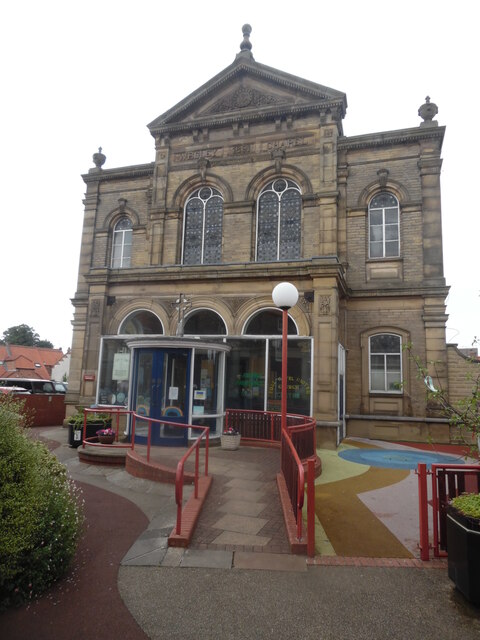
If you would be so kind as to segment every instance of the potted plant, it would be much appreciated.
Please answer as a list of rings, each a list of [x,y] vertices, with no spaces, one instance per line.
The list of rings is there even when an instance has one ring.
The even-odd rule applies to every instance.
[[[447,507],[447,539],[448,561],[448,575],[454,582],[457,589],[471,602],[475,604],[480,604],[480,494],[463,494],[452,499]]]
[[[110,428],[104,428],[97,431],[96,434],[98,438],[99,443],[104,444],[113,444],[113,443],[115,439],[115,432]]]
[[[89,412],[85,414],[82,408],[78,412],[68,418],[68,423],[69,435],[68,442],[70,446],[76,448],[82,444],[82,440],[85,416],[86,415],[86,438],[96,437],[98,429],[103,429],[111,427],[111,416],[105,413]]]
[[[221,449],[234,450],[238,449],[241,441],[241,436],[240,432],[233,428],[229,427],[222,432],[221,437]]]

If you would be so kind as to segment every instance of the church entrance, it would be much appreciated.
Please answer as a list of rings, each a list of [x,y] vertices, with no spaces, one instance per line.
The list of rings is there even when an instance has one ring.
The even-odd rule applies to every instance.
[[[191,349],[168,349],[140,348],[135,351],[132,391],[133,389],[132,408],[139,415],[181,424],[188,424],[189,408],[189,390],[191,359]],[[172,425],[152,423],[152,444],[158,444],[176,446],[184,446],[187,442],[188,430],[179,428]],[[137,419],[136,426],[136,440],[141,443],[147,441],[148,429],[148,422]]]

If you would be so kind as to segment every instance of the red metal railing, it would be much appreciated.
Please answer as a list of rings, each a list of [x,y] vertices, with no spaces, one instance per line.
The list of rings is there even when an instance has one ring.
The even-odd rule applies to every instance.
[[[281,414],[273,412],[253,410],[227,409],[225,415],[225,429],[234,428],[241,434],[243,440],[269,443],[281,442]],[[315,421],[310,417],[294,414],[287,414],[287,427],[292,436],[297,451],[302,460],[316,454],[316,436]]]
[[[115,444],[103,444],[93,441],[95,437],[86,438],[86,414],[84,419],[83,442],[83,448],[86,443],[90,446],[105,447],[121,447],[135,449],[136,422],[140,420],[148,424],[146,460],[150,463],[152,435],[152,425],[165,425],[182,430],[192,428],[196,433],[201,432],[177,464],[175,484],[175,496],[177,508],[177,516],[175,533],[180,535],[181,531],[185,464],[189,457],[195,452],[194,474],[194,497],[198,499],[198,489],[200,470],[199,454],[201,441],[205,438],[205,452],[204,475],[208,476],[209,427],[201,427],[197,425],[181,424],[169,421],[147,417],[128,410],[120,409],[100,409],[85,409],[85,413],[104,413],[116,415],[115,435]],[[131,416],[131,442],[124,444],[118,443],[120,415]]]
[[[243,440],[272,444],[277,442],[281,443],[281,468],[285,481],[297,527],[297,540],[302,540],[303,512],[305,489],[305,467],[307,467],[307,551],[309,556],[314,556],[315,534],[314,482],[316,453],[316,421],[310,417],[293,414],[287,414],[287,430],[282,434],[281,428],[281,415],[274,412],[255,411],[232,409],[226,409],[225,428],[233,428],[240,432]]]
[[[420,558],[425,561],[430,560],[429,517],[428,507],[432,506],[432,529],[433,541],[432,545],[434,557],[447,556],[446,519],[446,509],[449,501],[464,492],[480,493],[480,465],[432,464],[431,471],[427,470],[427,465],[421,462],[417,468],[419,499],[419,536]],[[431,476],[430,499],[428,487],[428,476]]]
[[[184,475],[184,470],[185,462],[195,450],[194,496],[196,500],[198,497],[199,467],[199,454],[201,441],[205,436],[205,466],[204,475],[208,477],[208,461],[209,439],[209,427],[195,427],[203,432],[200,435],[190,447],[178,463],[176,471],[175,490],[175,494],[177,509],[177,516],[175,533],[180,536],[181,532],[183,499]]]
[[[302,537],[302,510],[304,502],[305,486],[305,475],[303,465],[286,430],[281,437],[281,467],[289,495],[292,508],[297,525],[297,538],[299,541]]]
[[[84,418],[82,438],[82,447],[85,448],[85,444],[98,447],[111,447],[111,446],[134,449],[134,440],[133,436],[130,443],[119,443],[120,415],[133,415],[132,411],[120,409],[114,409],[106,408],[104,409],[84,408]],[[97,436],[86,437],[87,429],[87,414],[108,414],[116,417],[115,424],[114,426],[112,418],[112,429],[115,433],[115,445],[103,444],[99,442],[94,442]]]

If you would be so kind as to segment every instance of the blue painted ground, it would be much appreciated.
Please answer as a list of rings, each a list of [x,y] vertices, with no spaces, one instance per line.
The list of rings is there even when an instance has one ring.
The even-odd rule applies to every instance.
[[[432,464],[464,464],[464,460],[460,457],[436,453],[422,451],[389,449],[348,449],[338,452],[340,457],[348,461],[371,466],[384,468],[415,469],[417,468],[418,463],[426,463],[429,469]]]

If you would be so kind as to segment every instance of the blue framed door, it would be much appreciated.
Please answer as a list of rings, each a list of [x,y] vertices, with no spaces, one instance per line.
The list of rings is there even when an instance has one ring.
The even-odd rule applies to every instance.
[[[157,419],[180,424],[188,424],[189,385],[190,381],[191,351],[187,349],[146,349],[135,349],[133,388],[133,398],[132,409],[138,414]],[[176,446],[186,446],[188,438],[188,430],[170,425],[152,423],[152,444]],[[141,443],[147,443],[148,422],[137,419],[135,441]]]

